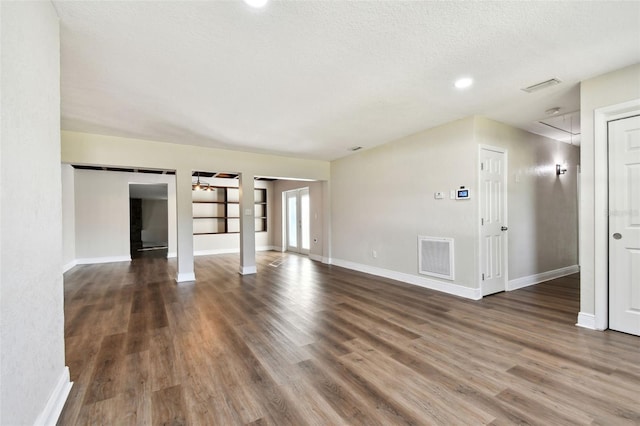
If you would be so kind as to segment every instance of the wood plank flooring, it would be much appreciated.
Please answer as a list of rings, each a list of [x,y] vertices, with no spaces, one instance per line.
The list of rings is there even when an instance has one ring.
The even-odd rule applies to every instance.
[[[196,257],[197,283],[175,285],[175,261],[150,258],[121,263],[79,266],[65,274],[66,358],[74,385],[58,424],[63,425],[242,425],[441,424],[445,425],[506,424],[557,425],[563,424],[640,425],[640,338],[615,332],[595,332],[574,326],[578,309],[579,276],[571,276],[474,302],[368,275],[313,262],[303,257],[273,252],[258,253],[258,275],[239,276],[237,255]]]

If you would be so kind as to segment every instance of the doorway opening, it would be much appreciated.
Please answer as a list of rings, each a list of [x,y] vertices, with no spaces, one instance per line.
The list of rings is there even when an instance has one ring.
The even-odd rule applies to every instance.
[[[283,226],[283,239],[286,243],[286,251],[294,252],[308,255],[310,250],[310,206],[309,187],[297,189],[283,192],[283,210],[285,213],[284,218],[285,226]]]
[[[131,258],[153,257],[166,258],[168,247],[168,191],[167,184],[137,184],[129,183],[130,228],[130,250]]]

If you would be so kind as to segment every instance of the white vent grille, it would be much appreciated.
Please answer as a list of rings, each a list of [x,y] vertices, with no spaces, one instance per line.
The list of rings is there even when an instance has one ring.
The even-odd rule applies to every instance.
[[[561,79],[553,78],[548,80],[520,89],[528,93],[531,93],[548,88],[549,87],[557,85],[561,83]]]
[[[454,238],[443,238],[423,236],[418,236],[419,266],[419,273],[449,280],[454,280]]]

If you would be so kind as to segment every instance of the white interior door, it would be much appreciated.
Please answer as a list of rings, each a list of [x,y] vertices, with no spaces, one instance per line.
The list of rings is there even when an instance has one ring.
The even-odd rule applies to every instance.
[[[621,120],[609,122],[609,295],[609,328],[640,336],[640,115]]]
[[[481,169],[480,174],[480,213],[481,229],[480,233],[481,287],[483,296],[506,290],[507,241],[506,196],[506,152],[498,148],[489,148],[481,147],[480,152]]]
[[[305,254],[309,254],[310,244],[310,228],[309,217],[310,207],[309,188],[304,188],[285,192],[286,216],[286,230],[285,234],[287,251],[291,251]]]

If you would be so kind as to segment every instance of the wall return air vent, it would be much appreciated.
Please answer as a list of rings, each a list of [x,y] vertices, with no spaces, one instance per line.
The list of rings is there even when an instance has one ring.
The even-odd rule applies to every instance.
[[[423,236],[418,236],[419,268],[419,273],[443,279],[454,280],[454,238],[443,238]]]
[[[527,87],[520,89],[528,93],[531,93],[548,88],[549,87],[554,86],[561,83],[561,80],[560,80],[556,78],[552,78],[552,79],[537,83]]]

